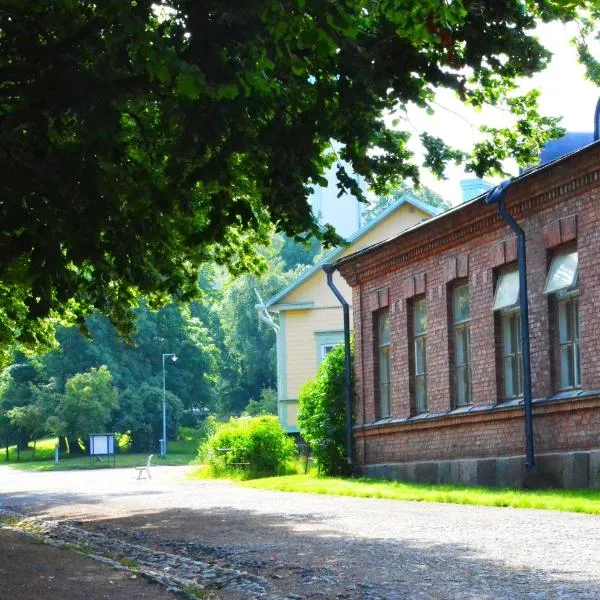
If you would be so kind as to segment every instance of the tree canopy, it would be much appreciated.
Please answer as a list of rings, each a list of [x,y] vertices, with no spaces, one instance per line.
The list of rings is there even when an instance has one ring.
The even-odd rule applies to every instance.
[[[515,129],[487,129],[488,139],[478,144],[471,158],[446,146],[438,137],[423,133],[427,167],[440,174],[447,160],[462,160],[477,173],[500,170],[507,153],[528,164],[546,138],[557,133],[556,120],[538,115],[534,92],[518,97],[515,80],[544,68],[550,56],[534,35],[535,20],[572,19],[597,6],[595,0],[396,1],[248,0],[173,0],[161,5],[152,0],[49,0],[44,2],[4,1],[0,10],[0,227],[0,344],[36,345],[48,339],[54,322],[80,322],[95,307],[127,333],[132,327],[132,310],[144,295],[152,307],[197,297],[199,265],[210,260],[227,266],[232,272],[259,271],[264,263],[253,247],[267,238],[270,224],[294,238],[313,234],[335,242],[332,230],[319,231],[306,200],[312,185],[323,184],[323,169],[339,159],[338,188],[360,194],[359,187],[342,165],[343,160],[379,194],[406,179],[419,180],[419,166],[408,148],[409,127],[387,128],[382,114],[413,104],[430,109],[436,88],[450,88],[471,105],[500,104],[516,115]],[[338,156],[331,150],[331,139],[343,145]]]

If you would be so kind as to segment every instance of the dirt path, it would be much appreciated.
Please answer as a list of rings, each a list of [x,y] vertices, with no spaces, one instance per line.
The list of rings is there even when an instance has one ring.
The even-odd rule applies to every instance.
[[[379,599],[422,598],[509,599],[600,598],[600,517],[554,512],[288,494],[246,489],[222,482],[184,480],[182,468],[155,469],[153,480],[135,481],[129,469],[108,472],[22,473],[0,467],[0,506],[62,522],[68,520],[76,529],[93,533],[114,546],[115,540],[134,545],[139,564],[155,564],[171,573],[198,570],[201,584],[217,591],[219,598],[312,598]],[[211,587],[211,579],[220,581]]]
[[[128,571],[116,570],[112,567],[76,553],[34,542],[30,537],[0,528],[0,600],[35,600],[64,598],[70,600],[124,600],[173,600],[174,596],[159,585],[153,584]]]

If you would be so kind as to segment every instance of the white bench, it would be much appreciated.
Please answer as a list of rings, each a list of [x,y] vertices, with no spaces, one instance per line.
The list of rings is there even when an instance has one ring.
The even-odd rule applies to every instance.
[[[152,478],[150,470],[153,454],[148,456],[146,464],[144,465],[134,467],[138,474],[137,480],[140,480],[144,474],[150,479]]]

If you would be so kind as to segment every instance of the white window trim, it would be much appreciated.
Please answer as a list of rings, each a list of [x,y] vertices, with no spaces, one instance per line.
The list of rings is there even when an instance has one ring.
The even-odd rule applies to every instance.
[[[519,273],[518,268],[513,267],[513,268],[501,271],[498,277],[494,294],[493,310],[496,311],[509,309],[518,305],[519,302],[520,290]],[[498,300],[499,292],[509,276],[516,276],[517,280],[517,293],[515,302],[508,304],[498,304]]]
[[[465,281],[454,286],[452,293],[452,309],[453,325],[452,329],[454,348],[454,379],[453,383],[454,387],[454,397],[455,408],[472,405],[471,359],[470,328],[471,321],[470,300],[470,293],[468,281]],[[469,300],[469,317],[466,319],[457,320],[457,314],[456,310],[458,291],[466,287]],[[466,331],[467,346],[465,350],[466,352],[466,360],[464,364],[458,365],[457,357],[458,345],[458,334],[463,331]],[[467,384],[467,399],[464,403],[459,400],[458,386],[458,375],[461,368],[466,372]]]
[[[316,363],[317,369],[319,368],[325,358],[325,348],[329,347],[333,347],[338,345],[344,343],[344,332],[337,330],[338,331],[315,332],[316,344]]]
[[[552,259],[548,272],[544,289],[544,294],[554,294],[576,290],[578,283],[579,272],[578,253],[576,249],[571,249],[567,251],[563,250],[555,253]],[[564,260],[573,255],[575,255],[575,265],[573,277],[570,282],[566,282],[560,287],[556,287],[549,289],[550,284],[551,286],[553,272],[558,261]]]

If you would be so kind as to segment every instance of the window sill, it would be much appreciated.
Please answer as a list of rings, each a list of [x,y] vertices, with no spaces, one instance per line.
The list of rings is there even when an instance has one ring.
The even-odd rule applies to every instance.
[[[478,415],[487,413],[491,414],[507,410],[522,408],[523,404],[523,398],[516,398],[495,404],[462,406],[448,411],[439,413],[427,412],[405,417],[388,417],[380,419],[374,422],[354,425],[355,430],[366,430],[393,425],[400,426],[439,420],[443,420],[447,417],[459,418]],[[588,389],[586,390],[574,390],[558,393],[551,396],[533,399],[532,404],[536,406],[558,404],[570,400],[577,400],[589,398],[600,398],[600,389]]]
[[[409,421],[413,421],[417,420],[430,418],[433,414],[429,411],[425,411],[411,415],[406,419]]]
[[[466,405],[461,405],[454,408],[448,411],[446,414],[452,415],[456,414],[460,414],[472,411],[474,407],[472,404],[464,404]]]

